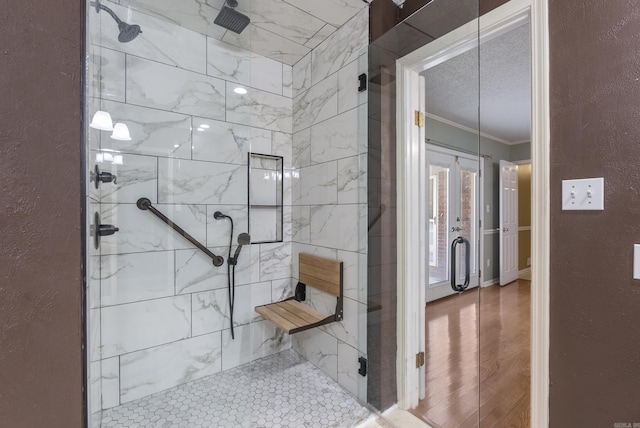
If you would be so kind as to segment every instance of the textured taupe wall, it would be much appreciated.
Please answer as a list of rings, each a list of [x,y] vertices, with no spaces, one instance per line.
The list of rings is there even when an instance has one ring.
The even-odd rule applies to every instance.
[[[78,427],[82,425],[82,377],[81,324],[82,257],[81,234],[81,142],[82,2],[75,0],[59,0],[52,4],[31,0],[2,2],[0,9],[0,371],[0,427]]]
[[[554,428],[575,427],[613,427],[615,423],[640,423],[640,281],[632,279],[632,249],[634,243],[640,243],[640,63],[640,3],[633,1],[588,1],[550,0],[551,158],[551,283],[550,426]],[[561,179],[605,177],[605,210],[592,212],[561,211]]]

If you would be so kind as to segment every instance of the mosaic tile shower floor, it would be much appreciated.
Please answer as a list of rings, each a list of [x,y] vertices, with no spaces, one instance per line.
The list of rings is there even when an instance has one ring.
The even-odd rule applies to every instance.
[[[158,428],[180,427],[186,428],[346,428],[355,426],[367,418],[371,413],[352,396],[321,371],[291,349],[243,366],[185,384],[102,412],[101,428],[149,427]]]

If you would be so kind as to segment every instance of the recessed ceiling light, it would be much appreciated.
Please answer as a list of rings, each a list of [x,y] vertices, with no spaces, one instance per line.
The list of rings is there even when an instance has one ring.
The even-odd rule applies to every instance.
[[[246,89],[241,87],[238,87],[234,89],[234,92],[241,95],[247,94],[247,90]]]

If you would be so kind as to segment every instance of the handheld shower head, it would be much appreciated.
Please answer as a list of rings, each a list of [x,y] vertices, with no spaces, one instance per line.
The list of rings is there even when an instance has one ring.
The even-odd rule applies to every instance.
[[[237,265],[238,258],[240,253],[243,246],[244,245],[249,245],[251,241],[250,236],[249,234],[245,233],[241,233],[240,235],[239,233],[237,240],[239,245],[237,247],[233,257],[228,259],[228,263],[232,265]]]

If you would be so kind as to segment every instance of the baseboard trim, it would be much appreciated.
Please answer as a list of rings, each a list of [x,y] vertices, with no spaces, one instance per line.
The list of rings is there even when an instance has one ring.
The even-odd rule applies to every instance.
[[[498,284],[499,282],[499,278],[493,278],[493,279],[486,281],[482,284],[482,287],[486,287]]]

